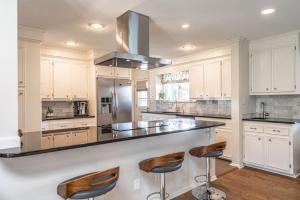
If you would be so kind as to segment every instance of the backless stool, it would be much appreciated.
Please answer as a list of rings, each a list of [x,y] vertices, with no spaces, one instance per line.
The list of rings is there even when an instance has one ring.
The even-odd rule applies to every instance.
[[[204,185],[197,188],[198,191],[196,192],[196,198],[200,200],[212,200],[210,199],[219,200],[226,199],[226,194],[222,191],[218,189],[211,187],[210,186],[211,179],[210,170],[210,166],[211,168],[210,162],[211,158],[215,158],[219,157],[223,155],[223,150],[224,150],[226,146],[226,142],[221,142],[217,143],[206,146],[197,147],[190,150],[189,153],[193,156],[200,158],[206,158],[206,180]],[[194,194],[194,190],[193,193]]]
[[[181,168],[182,164],[184,160],[184,152],[179,152],[157,157],[151,158],[141,161],[139,164],[140,169],[146,172],[155,173],[159,173],[160,175],[160,182],[161,180],[160,188],[160,192],[156,192],[152,193],[147,196],[147,200],[154,196],[155,195],[160,195],[160,200],[165,200],[170,195],[166,195],[165,182],[165,173],[167,173],[175,171]]]
[[[57,190],[58,195],[59,195],[64,199],[87,199],[92,200],[96,197],[103,195],[112,190],[116,185],[119,175],[119,167],[115,168],[100,172],[89,173],[89,174],[79,176],[63,182],[58,185]]]

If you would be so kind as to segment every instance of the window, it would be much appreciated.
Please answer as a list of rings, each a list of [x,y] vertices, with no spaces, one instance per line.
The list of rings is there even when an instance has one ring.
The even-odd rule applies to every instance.
[[[189,72],[187,71],[180,71],[182,72],[170,73],[161,75],[161,79],[162,85],[161,91],[159,93],[159,98],[160,100],[173,101],[185,101],[189,100]]]
[[[147,107],[148,105],[148,81],[144,80],[145,81],[137,81],[136,84],[137,101],[137,106],[140,107]]]

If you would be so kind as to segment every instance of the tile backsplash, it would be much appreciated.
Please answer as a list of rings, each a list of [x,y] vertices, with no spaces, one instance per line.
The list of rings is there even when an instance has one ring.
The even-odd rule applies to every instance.
[[[257,114],[262,112],[261,106],[261,102],[264,102],[266,111],[270,114],[270,117],[287,118],[300,119],[300,95],[284,95],[280,96],[257,96],[256,99],[256,110]]]
[[[62,117],[68,116],[72,116],[74,115],[73,106],[74,105],[73,102],[59,101],[51,102],[53,101],[43,101],[42,104],[42,116],[45,117],[46,117],[47,111],[49,106],[53,111],[53,115],[55,116]]]
[[[208,114],[210,114],[231,115],[231,101],[229,100],[198,100],[200,101],[190,102],[178,102],[177,105],[178,108],[186,113]],[[151,111],[176,111],[176,103],[172,102],[154,101],[150,102],[150,106],[149,106]]]

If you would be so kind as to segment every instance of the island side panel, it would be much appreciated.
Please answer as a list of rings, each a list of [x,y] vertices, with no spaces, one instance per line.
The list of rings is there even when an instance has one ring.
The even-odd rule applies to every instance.
[[[138,167],[138,163],[143,160],[155,156],[159,156],[173,152],[186,151],[185,160],[181,169],[166,176],[167,192],[174,197],[195,187],[193,176],[205,173],[205,160],[190,156],[188,152],[191,148],[199,146],[207,145],[214,142],[214,128],[208,129],[196,130],[167,135],[102,145],[63,151],[11,159],[0,159],[0,169],[1,179],[6,181],[0,181],[0,199],[11,200],[20,199],[43,200],[58,200],[62,199],[56,193],[56,188],[59,183],[70,178],[83,174],[95,171],[100,171],[120,165],[120,177],[116,188],[105,196],[104,199],[110,200],[123,200],[124,198],[132,200],[139,200],[144,199],[150,193],[159,190],[159,176],[154,174],[142,172]]]

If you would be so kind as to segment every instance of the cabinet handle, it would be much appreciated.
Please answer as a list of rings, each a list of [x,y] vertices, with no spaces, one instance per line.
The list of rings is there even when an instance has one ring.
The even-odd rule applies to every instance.
[[[273,140],[269,139],[269,143],[270,142]]]
[[[23,81],[19,81],[20,84],[23,84]]]
[[[275,90],[277,90],[277,88],[272,88]]]
[[[270,90],[268,89],[270,88],[266,88],[266,91]]]
[[[258,138],[259,142],[261,139],[262,138]]]
[[[256,130],[258,128],[252,127],[249,128],[252,130]]]
[[[19,92],[19,95],[23,95],[23,92]]]
[[[226,96],[226,93],[224,93],[224,96]]]

